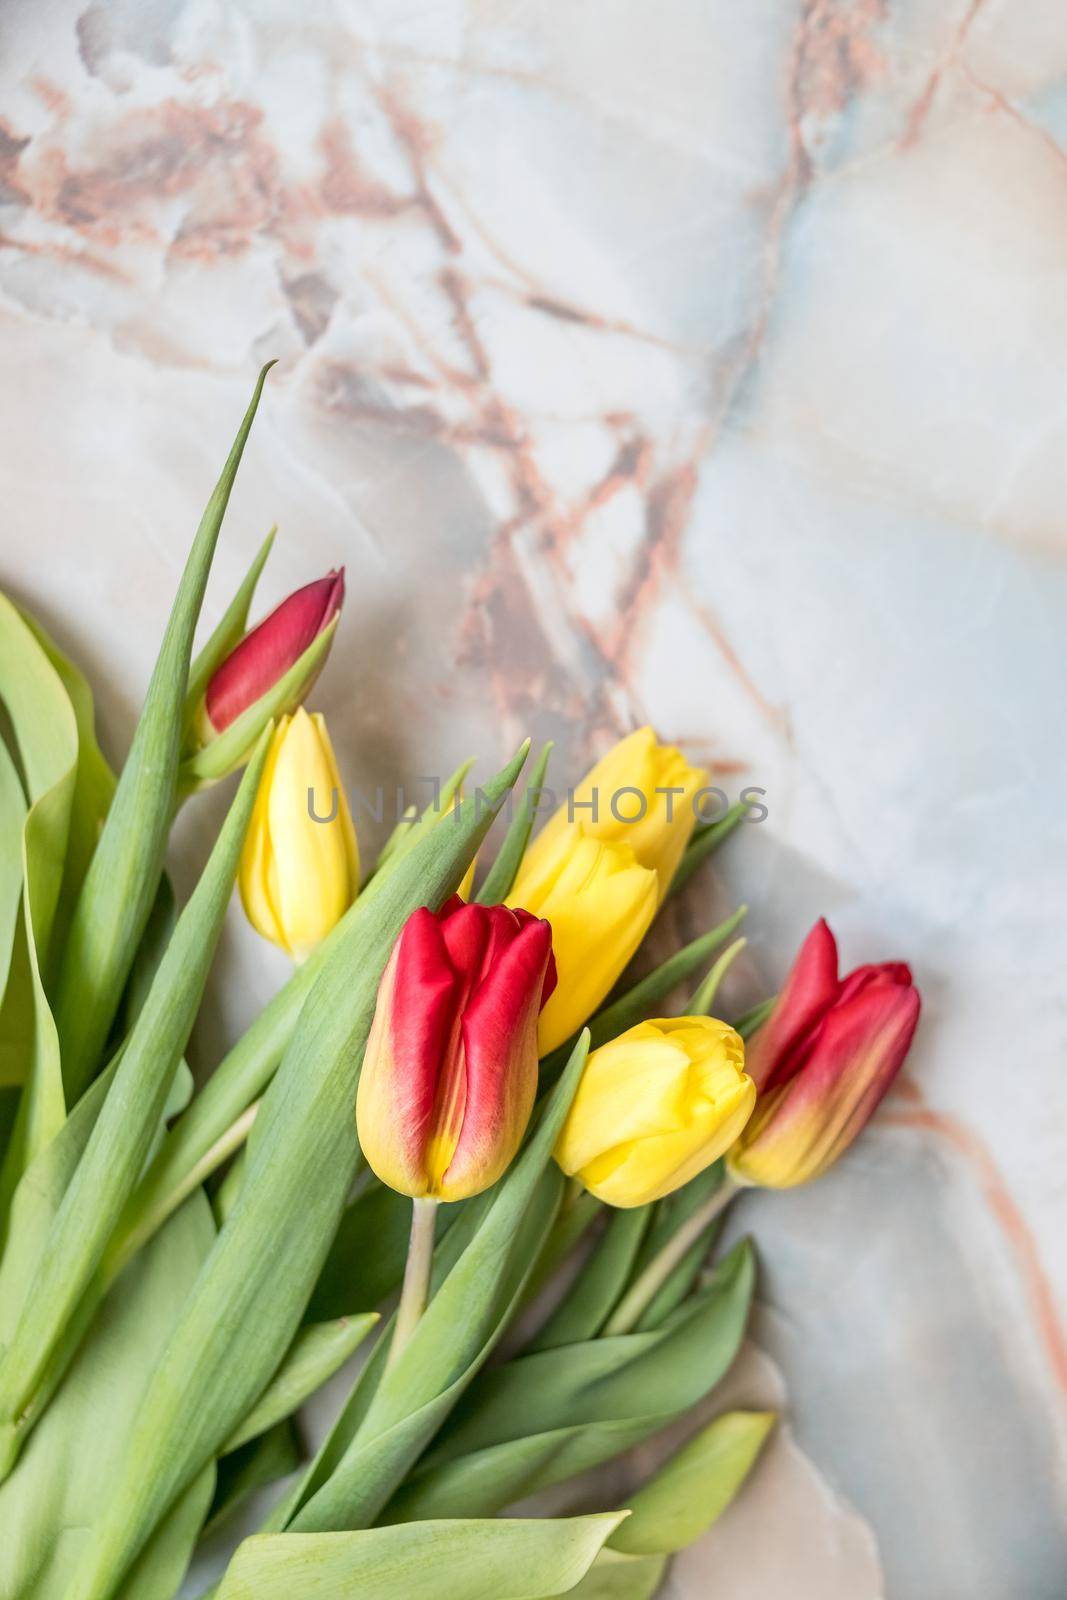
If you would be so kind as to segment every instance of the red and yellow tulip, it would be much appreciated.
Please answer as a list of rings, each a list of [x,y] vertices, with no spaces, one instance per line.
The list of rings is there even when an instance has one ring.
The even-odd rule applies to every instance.
[[[821,919],[808,935],[771,1015],[748,1047],[748,1069],[760,1092],[755,1111],[728,1160],[730,1174],[737,1183],[775,1188],[792,1187],[820,1176],[839,1158],[867,1124],[903,1064],[918,1021],[921,1000],[906,964],[894,962],[863,966],[840,980],[836,942],[827,924]]]
[[[463,903],[455,896],[438,914],[419,908],[406,922],[383,974],[357,1093],[357,1127],[363,1153],[377,1176],[397,1191],[417,1199],[456,1200],[482,1192],[501,1176],[518,1150],[533,1107],[537,1082],[537,1018],[555,983],[550,926],[524,910]]]
[[[337,615],[344,600],[344,568],[340,568],[294,592],[242,638],[211,676],[197,717],[196,730],[201,743],[208,743],[232,724],[246,710],[278,683]],[[311,688],[318,669],[301,684],[299,692],[287,709],[292,710]]]

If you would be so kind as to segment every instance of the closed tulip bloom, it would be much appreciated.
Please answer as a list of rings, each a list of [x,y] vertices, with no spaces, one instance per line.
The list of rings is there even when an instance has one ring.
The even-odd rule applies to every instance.
[[[745,1044],[733,1028],[711,1017],[689,1016],[643,1022],[591,1053],[554,1153],[564,1173],[578,1178],[586,1189],[613,1207],[626,1208],[647,1204],[673,1192],[717,1160],[738,1138],[756,1102],[755,1087],[745,1071]]]
[[[420,1199],[451,1201],[473,1196],[492,1185],[508,1167],[520,1145],[534,1103],[538,1070],[536,1036],[538,1014],[555,981],[549,925],[525,911],[463,903],[455,896],[439,913],[417,909],[404,925],[382,977],[358,1087],[357,1128],[364,1156],[378,1177],[396,1191]]]
[[[605,841],[589,836],[584,824],[574,823],[557,833],[551,849],[541,849],[525,860],[506,903],[523,907],[550,922],[559,983],[541,1015],[538,1044],[542,1054],[555,1048],[581,1027],[607,994],[639,946],[659,903],[656,871],[639,863],[629,842]]]
[[[839,980],[836,942],[825,921],[820,920],[808,935],[772,1013],[749,1046],[749,1068],[760,1090],[756,1110],[729,1159],[730,1174],[737,1183],[784,1189],[816,1179],[838,1159],[867,1124],[903,1064],[918,1021],[921,999],[905,963],[893,962],[861,967]]]
[[[292,717],[283,717],[275,729],[240,862],[239,887],[246,914],[258,932],[302,961],[332,929],[355,899],[359,888],[359,859],[355,832],[324,719],[299,708]]]
[[[334,571],[292,593],[240,640],[210,678],[197,720],[197,733],[204,744],[225,730],[242,713],[278,683],[340,611],[344,597],[344,568]],[[310,690],[322,662],[300,687],[291,708]]]
[[[707,782],[707,773],[691,766],[676,747],[659,744],[651,727],[645,726],[622,739],[588,773],[567,804],[559,808],[547,822],[527,852],[527,863],[535,869],[556,851],[569,825],[578,820],[589,837],[607,842],[626,842],[639,864],[657,873],[657,895],[662,900],[695,826],[694,797]]]

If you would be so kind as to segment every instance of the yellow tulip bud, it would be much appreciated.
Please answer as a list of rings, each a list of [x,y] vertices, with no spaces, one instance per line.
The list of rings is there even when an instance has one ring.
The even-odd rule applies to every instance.
[[[629,843],[603,841],[589,836],[583,825],[575,823],[557,833],[551,850],[539,850],[533,860],[526,859],[505,904],[526,910],[550,923],[559,984],[542,1011],[537,1042],[542,1055],[553,1049],[581,1027],[605,997],[637,949],[656,911],[657,879],[655,872],[639,863]]]
[[[565,1174],[577,1177],[587,1190],[614,1207],[627,1208],[650,1203],[678,1189],[720,1157],[740,1135],[755,1105],[756,1088],[744,1069],[744,1044],[737,1032],[723,1022],[700,1015],[643,1022],[591,1054],[553,1154]]]
[[[657,874],[659,900],[663,898],[695,826],[694,797],[707,782],[707,773],[691,766],[677,748],[659,744],[651,727],[646,726],[621,739],[590,771],[567,802],[554,813],[528,850],[527,863],[533,868],[555,849],[568,826],[579,820],[587,836],[608,842],[624,842],[630,846],[638,863]]]
[[[323,716],[298,709],[292,717],[282,717],[274,733],[240,862],[239,887],[246,914],[257,931],[301,961],[327,935],[355,899],[359,884],[359,859],[355,831]]]

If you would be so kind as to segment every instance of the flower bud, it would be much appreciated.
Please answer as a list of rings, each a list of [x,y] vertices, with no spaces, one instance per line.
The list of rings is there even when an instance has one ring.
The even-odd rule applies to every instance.
[[[520,1144],[533,1107],[537,1082],[536,1017],[555,983],[550,926],[523,910],[463,903],[454,896],[438,914],[420,908],[406,921],[383,974],[359,1082],[356,1111],[357,1128],[364,1155],[378,1178],[403,1195],[448,1201],[469,1197],[491,1186],[508,1167]]]
[[[637,863],[657,873],[657,897],[662,900],[695,826],[694,797],[707,781],[706,772],[690,766],[678,748],[659,744],[651,727],[645,726],[619,741],[589,772],[564,805],[554,813],[529,848],[524,866],[536,870],[557,848],[568,826],[579,820],[587,836],[607,842],[624,842],[633,850]]]
[[[839,1158],[866,1125],[903,1064],[918,1021],[921,1000],[906,964],[892,962],[858,968],[843,980],[839,980],[836,942],[825,921],[820,920],[808,935],[772,1012],[749,1046],[749,1066],[760,1090],[756,1110],[728,1161],[731,1175],[739,1183],[776,1188],[792,1187],[820,1176]]]
[[[344,598],[344,571],[343,567],[295,591],[240,640],[210,678],[197,719],[197,732],[202,743],[208,743],[269,690],[287,673],[339,612]],[[322,662],[312,676],[300,686],[292,708],[309,692]]]
[[[590,1055],[554,1153],[562,1171],[579,1179],[586,1189],[611,1206],[626,1208],[643,1205],[673,1192],[714,1162],[736,1141],[755,1105],[755,1087],[744,1069],[745,1043],[727,1024],[706,1016],[685,1016],[640,1023]]]
[[[292,717],[283,717],[274,732],[240,863],[239,888],[246,915],[258,932],[302,961],[331,930],[358,895],[359,859],[355,832],[324,719],[299,707]]]
[[[506,902],[549,920],[559,981],[541,1016],[538,1044],[542,1055],[555,1048],[582,1026],[609,991],[637,949],[655,913],[658,897],[656,871],[639,863],[629,842],[608,842],[589,836],[584,824],[574,823],[556,832],[549,848],[541,848],[525,860]]]

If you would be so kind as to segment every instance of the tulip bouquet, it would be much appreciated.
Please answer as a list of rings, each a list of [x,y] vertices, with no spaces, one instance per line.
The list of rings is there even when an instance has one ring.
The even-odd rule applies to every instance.
[[[906,966],[866,966],[841,979],[831,930],[817,922],[779,995],[729,1023],[714,1014],[742,911],[636,978],[628,969],[661,905],[743,821],[743,805],[716,822],[697,820],[705,775],[644,728],[621,741],[535,834],[548,749],[513,804],[528,747],[469,798],[462,766],[423,812],[403,818],[369,869],[361,864],[353,821],[323,717],[302,708],[339,624],[343,573],[307,584],[249,632],[248,615],[269,542],[198,655],[192,647],[215,544],[263,384],[262,376],[193,543],[128,755],[116,778],[95,741],[92,695],[82,674],[27,612],[0,595],[0,1244],[0,1600],[172,1600],[201,1541],[219,1551],[216,1600],[366,1596],[378,1600],[640,1600],[656,1593],[671,1555],[712,1525],[752,1469],[774,1417],[736,1410],[707,1420],[622,1506],[570,1481],[685,1417],[716,1387],[741,1343],[756,1277],[748,1240],[714,1258],[722,1210],[744,1187],[784,1188],[817,1178],[859,1134],[904,1061],[920,1005]],[[251,924],[293,958],[292,976],[199,1087],[184,1060],[235,878]],[[176,811],[242,768],[229,811],[188,902],[177,908],[164,863]],[[309,1454],[299,1410],[366,1343],[331,1431]],[[551,1487],[559,1515],[514,1515],[516,1504]],[[268,1486],[257,1531],[240,1538],[236,1513]]]

